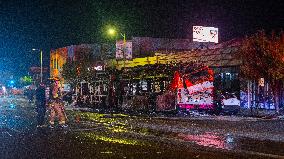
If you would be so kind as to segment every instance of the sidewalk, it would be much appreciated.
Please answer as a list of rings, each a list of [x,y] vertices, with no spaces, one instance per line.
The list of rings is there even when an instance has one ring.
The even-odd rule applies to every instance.
[[[188,119],[193,120],[210,120],[227,121],[233,121],[231,122],[236,121],[258,121],[269,120],[267,119],[265,119],[253,117],[247,117],[231,116],[194,116],[192,117],[155,117],[153,118],[163,119],[170,118],[174,120],[178,120],[182,119],[184,120]],[[270,120],[275,120],[277,119],[268,119]]]
[[[186,119],[195,120],[209,120],[226,121],[230,121],[234,122],[239,121],[258,121],[277,120],[284,120],[284,116],[280,116],[271,118],[249,117],[241,116],[230,116],[216,115],[200,114],[194,113],[190,115],[184,115],[180,116],[180,114],[173,115],[169,116],[164,115],[160,113],[159,114],[155,113],[149,114],[142,114],[136,113],[134,114],[121,111],[108,110],[104,110],[89,108],[84,108],[72,106],[68,106],[67,105],[66,110],[73,111],[92,112],[96,113],[115,114],[126,114],[136,116],[151,117],[149,118],[163,119],[182,120],[188,120]]]
[[[284,120],[274,119],[265,119],[252,117],[230,116],[218,116],[202,114],[193,116],[176,116],[178,115],[167,116],[161,113],[159,114],[154,113],[149,115],[147,114],[134,114],[123,112],[85,108],[75,108],[69,107],[68,110],[73,111],[82,111],[82,115],[85,112],[93,112],[95,116],[99,117],[97,120],[106,122],[111,120],[112,122],[116,121],[119,123],[124,123],[132,129],[139,130],[147,130],[147,132],[158,132],[164,134],[174,134],[178,133],[194,135],[203,135],[208,133],[213,134],[218,134],[225,137],[228,133],[235,137],[245,139],[247,138],[261,140],[266,140],[278,142],[284,142]]]

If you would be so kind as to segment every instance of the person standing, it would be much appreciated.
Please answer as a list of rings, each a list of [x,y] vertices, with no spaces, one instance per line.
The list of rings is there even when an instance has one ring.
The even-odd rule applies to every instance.
[[[49,107],[50,109],[50,117],[49,122],[50,126],[48,127],[53,128],[54,128],[55,123],[55,119],[57,115],[59,122],[59,126],[63,128],[67,127],[66,122],[66,117],[64,107],[64,103],[62,101],[61,97],[61,93],[59,85],[56,80],[56,82],[53,85],[52,89],[51,90],[51,103]]]
[[[36,93],[36,103],[37,119],[37,127],[43,127],[44,125],[44,121],[46,110],[46,102],[45,89],[45,85],[42,83],[40,83],[36,90],[35,95]]]

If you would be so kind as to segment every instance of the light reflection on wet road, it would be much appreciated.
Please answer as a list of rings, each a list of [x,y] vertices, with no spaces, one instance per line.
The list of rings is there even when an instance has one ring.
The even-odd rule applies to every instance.
[[[229,139],[222,137],[217,134],[211,133],[199,134],[195,135],[191,134],[181,134],[183,133],[179,134],[178,135],[177,137],[185,141],[187,141],[195,143],[202,146],[210,147],[214,148],[230,150],[233,149],[233,140],[231,136],[230,138],[232,139]],[[228,141],[229,140],[231,141]]]
[[[284,156],[283,142],[269,141],[262,141],[250,138],[245,138],[228,133],[225,134],[212,131],[203,130],[200,123],[191,121],[188,123],[167,121],[151,118],[145,118],[134,116],[130,116],[123,114],[107,114],[72,111],[68,111],[69,121],[69,128],[65,129],[57,129],[51,130],[47,128],[39,129],[35,129],[35,115],[34,108],[23,100],[17,101],[18,100],[0,99],[1,104],[0,107],[1,110],[0,115],[1,135],[0,156],[6,158],[106,158],[279,158]],[[189,123],[192,127],[187,126]]]
[[[80,113],[83,122],[81,123],[91,126],[96,126],[101,127],[110,133],[117,133],[119,132],[124,134],[135,134],[134,136],[139,139],[147,139],[148,136],[152,139],[149,140],[154,140],[157,142],[164,142],[165,138],[170,144],[176,143],[183,146],[193,146],[197,147],[200,146],[206,150],[222,150],[230,152],[234,152],[248,154],[246,155],[255,154],[264,157],[279,157],[284,156],[284,152],[281,147],[283,147],[284,145],[283,143],[274,141],[266,141],[258,140],[250,138],[245,138],[241,136],[232,135],[231,133],[222,134],[214,132],[191,131],[188,128],[186,133],[183,131],[179,132],[173,129],[169,128],[173,125],[167,124],[160,124],[159,125],[160,121],[156,122],[156,119],[147,119],[123,115],[113,114],[115,115],[84,112],[86,113]],[[157,127],[163,127],[162,130]],[[152,138],[154,136],[155,139]],[[243,142],[248,141],[250,142]]]

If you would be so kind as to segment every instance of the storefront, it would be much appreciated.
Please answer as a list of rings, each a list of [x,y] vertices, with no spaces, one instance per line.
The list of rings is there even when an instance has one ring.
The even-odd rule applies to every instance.
[[[111,82],[113,86],[112,90],[114,95],[109,98],[114,98],[115,105],[121,109],[149,111],[163,111],[176,110],[177,108],[184,109],[214,109],[213,95],[214,85],[213,83],[214,79],[214,73],[212,69],[206,66],[192,62],[187,63],[156,64],[153,65],[139,66],[129,68],[125,68],[121,70],[117,70],[115,78],[113,78]]]
[[[139,66],[136,67],[123,69],[117,78],[115,91],[118,106],[122,109],[133,110],[146,111],[157,110],[157,106],[156,103],[157,97],[167,91],[171,82],[173,72],[172,74],[169,70],[170,66],[160,64],[155,65]]]

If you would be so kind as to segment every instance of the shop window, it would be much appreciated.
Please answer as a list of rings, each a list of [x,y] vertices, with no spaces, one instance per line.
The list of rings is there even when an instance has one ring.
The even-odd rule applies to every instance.
[[[52,67],[53,69],[57,69],[57,60],[56,59],[52,59]]]
[[[238,73],[225,72],[227,73],[221,73],[222,90],[226,92],[235,93],[239,92],[240,88],[239,84]]]
[[[140,82],[140,83],[142,90],[143,91],[147,91],[147,81],[144,80]]]
[[[56,63],[56,69],[60,68],[59,67],[59,63],[57,58]]]
[[[51,63],[50,64],[52,69],[54,69],[54,64],[53,66],[54,61],[55,60],[51,59]]]
[[[89,94],[89,90],[88,83],[83,83],[81,84],[82,88],[81,86],[82,91],[82,95],[86,95]]]

